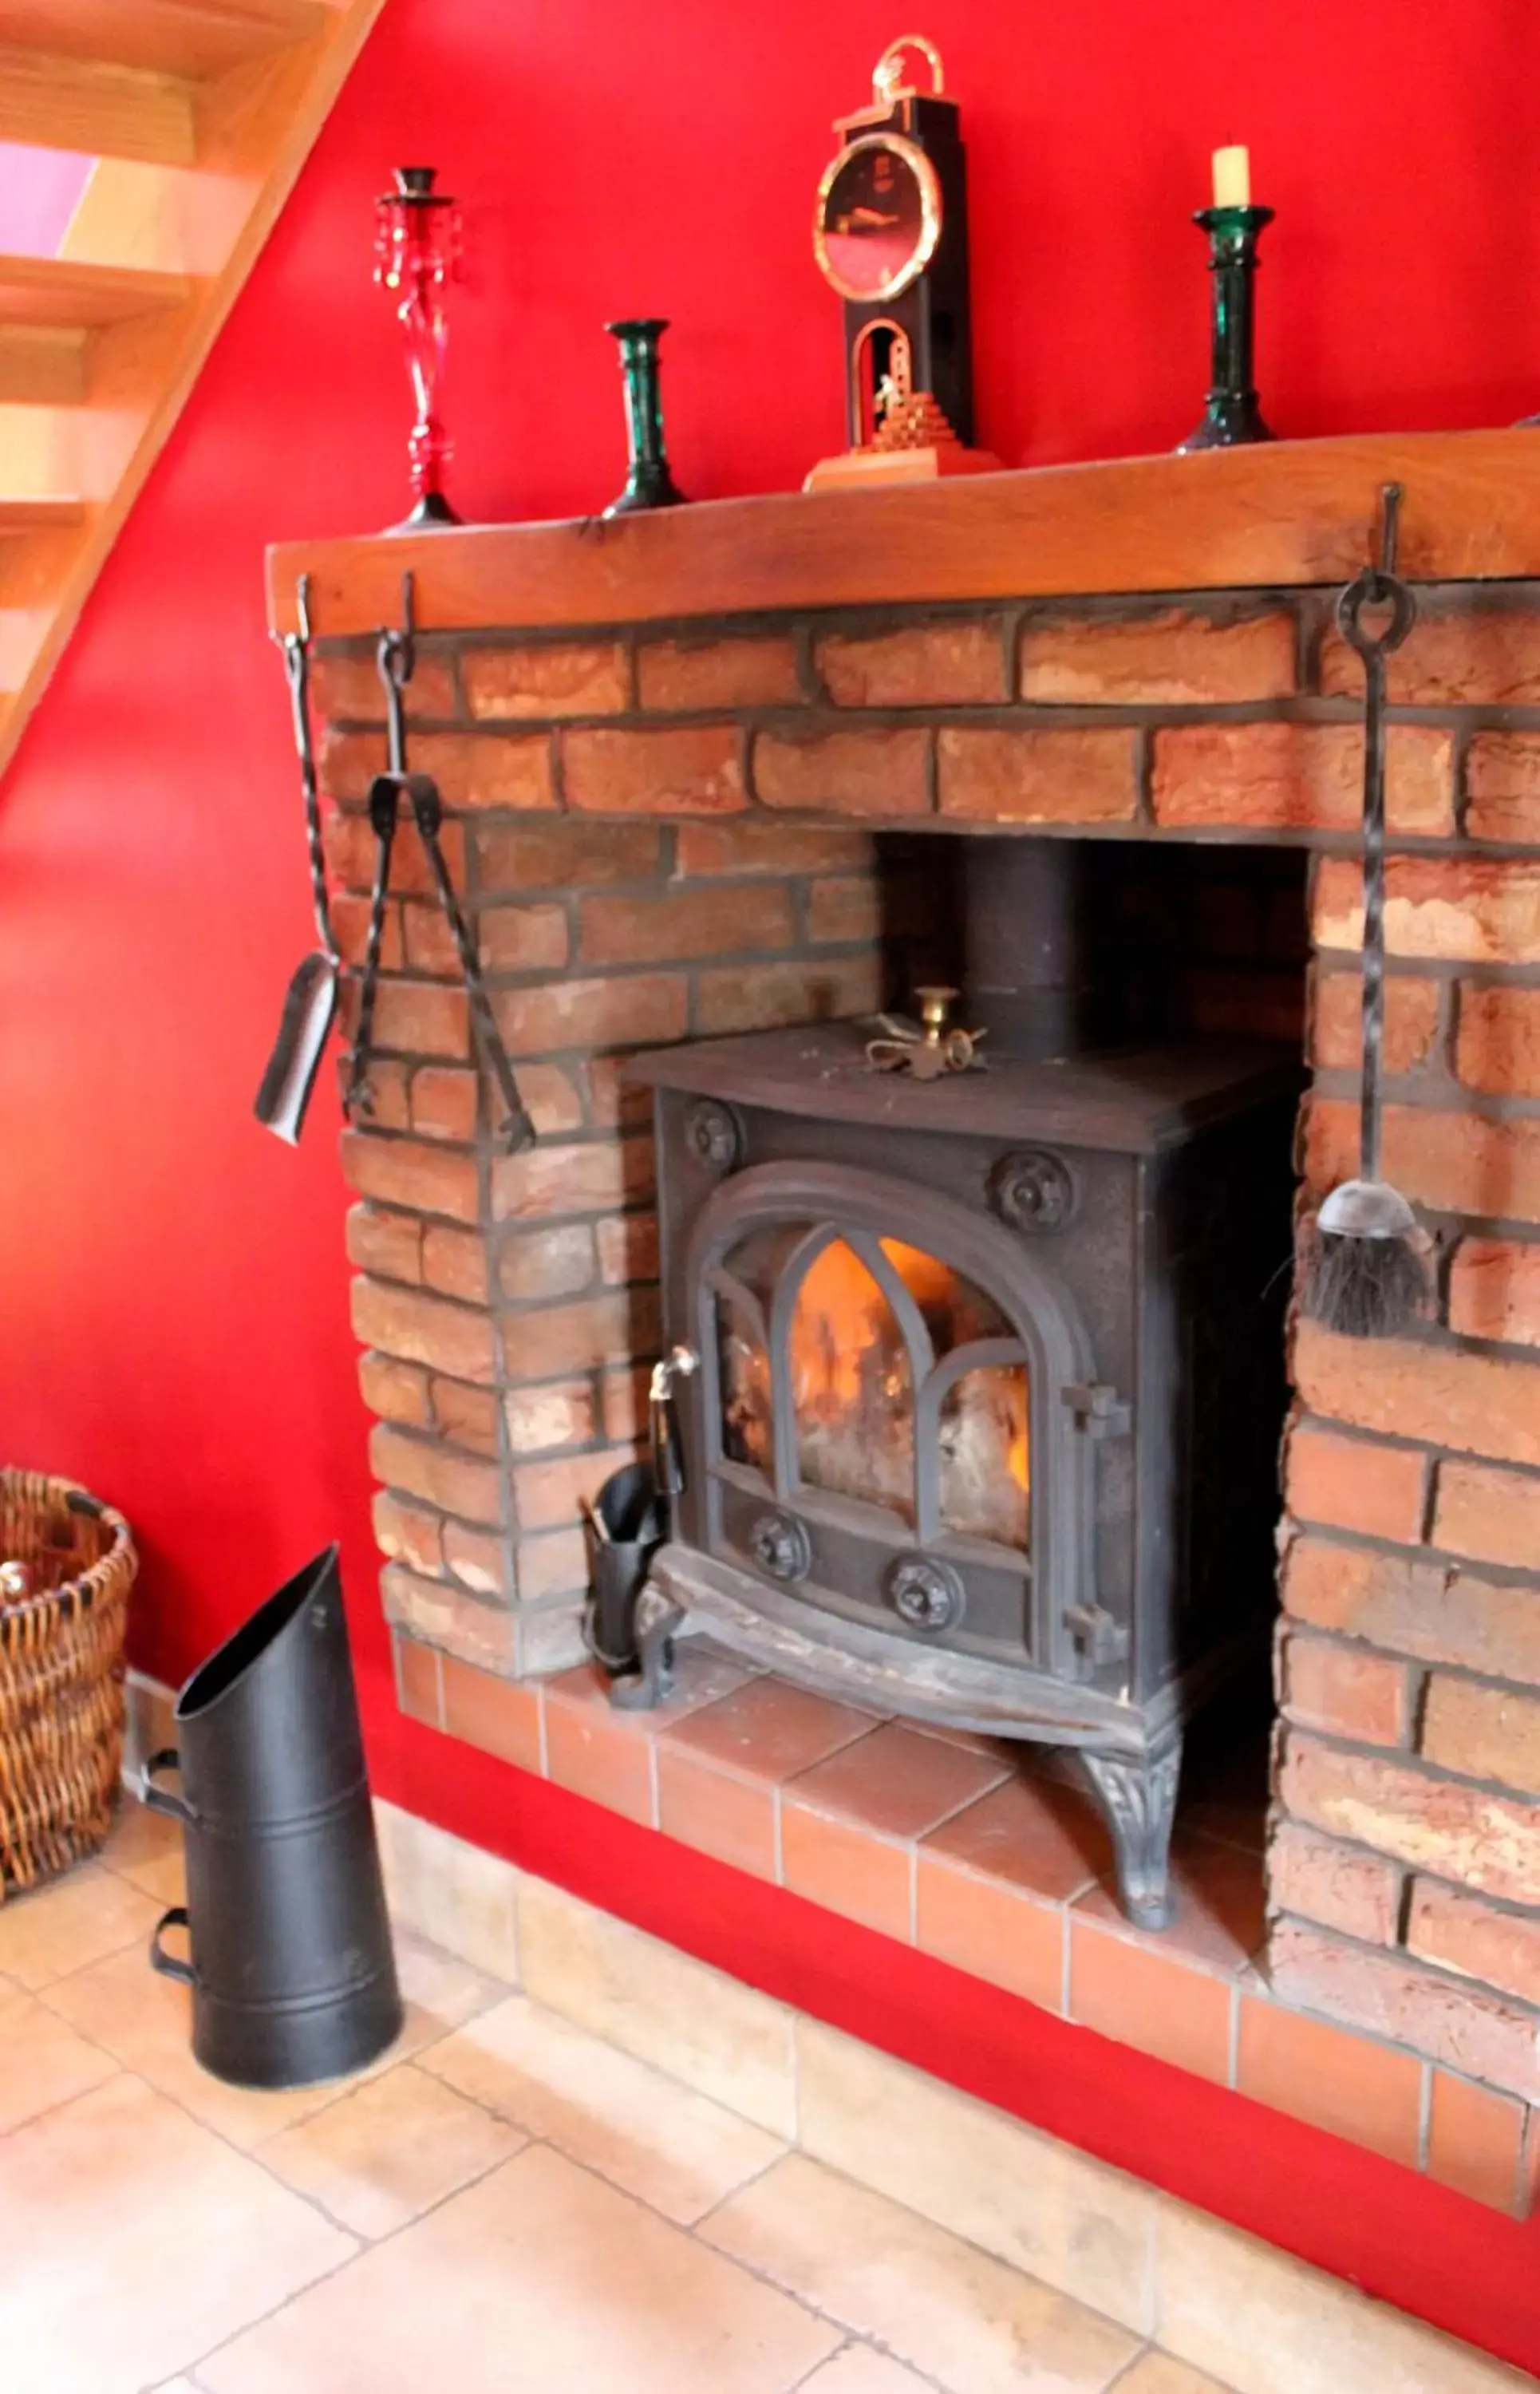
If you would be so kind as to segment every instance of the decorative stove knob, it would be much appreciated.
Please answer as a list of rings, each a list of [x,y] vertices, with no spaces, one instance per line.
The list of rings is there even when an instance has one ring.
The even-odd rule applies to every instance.
[[[962,1619],[967,1595],[959,1574],[948,1564],[924,1553],[900,1556],[889,1568],[886,1590],[896,1612],[909,1626],[935,1635],[954,1628]]]
[[[747,1546],[756,1562],[769,1575],[783,1583],[794,1583],[806,1577],[811,1563],[810,1545],[803,1525],[790,1516],[768,1513],[756,1519],[748,1532]]]

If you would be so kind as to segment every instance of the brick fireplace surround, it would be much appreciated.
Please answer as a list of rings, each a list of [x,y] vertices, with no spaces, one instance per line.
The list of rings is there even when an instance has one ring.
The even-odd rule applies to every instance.
[[[312,572],[336,924],[350,959],[361,954],[373,850],[361,801],[384,756],[371,640],[413,567],[422,637],[409,699],[412,764],[437,776],[452,816],[447,836],[540,1144],[514,1160],[493,1151],[453,957],[412,837],[398,840],[368,1126],[345,1135],[354,1297],[401,1706],[415,1718],[994,1983],[1524,2216],[1540,2164],[1540,466],[1529,433],[1321,443],[849,496],[733,503],[612,526],[528,527],[274,551],[272,621],[289,626],[297,572]],[[1297,1140],[1305,1208],[1354,1164],[1361,677],[1331,625],[1332,591],[1365,557],[1378,485],[1405,481],[1404,564],[1419,584],[1420,623],[1391,668],[1388,1169],[1437,1239],[1438,1313],[1415,1337],[1368,1346],[1293,1323],[1269,1825],[1244,1788],[1201,1783],[1178,1813],[1179,1919],[1164,1936],[1131,1931],[1107,1895],[1105,1839],[1077,1796],[989,1742],[884,1723],[686,1650],[678,1695],[651,1719],[611,1713],[578,1638],[586,1560],[578,1505],[637,1445],[645,1366],[657,1348],[657,1251],[647,1102],[624,1084],[629,1048],[865,1010],[903,998],[937,932],[924,836],[995,827],[1103,841],[1106,903],[1179,1024],[1305,1040],[1312,1076]]]

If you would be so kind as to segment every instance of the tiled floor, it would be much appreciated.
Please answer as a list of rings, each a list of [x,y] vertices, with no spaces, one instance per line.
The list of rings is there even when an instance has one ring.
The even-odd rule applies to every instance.
[[[293,2095],[246,2095],[204,2077],[189,2058],[184,1992],[149,1971],[145,1940],[179,1879],[175,1830],[136,1808],[126,1811],[104,1857],[46,1891],[0,1906],[0,2385],[22,2394],[1227,2394],[1224,2388],[1083,2306],[805,2157],[782,2141],[429,1945],[401,1940],[409,2023],[401,2045],[361,2082]]]

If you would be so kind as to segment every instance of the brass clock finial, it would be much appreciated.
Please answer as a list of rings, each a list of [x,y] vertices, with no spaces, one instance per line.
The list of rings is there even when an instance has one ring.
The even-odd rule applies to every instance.
[[[939,48],[927,37],[920,34],[905,34],[889,44],[877,62],[873,78],[874,103],[889,108],[901,98],[913,95],[914,86],[903,80],[903,63],[906,53],[917,50],[930,66],[932,96],[942,96],[944,91],[944,74]]]

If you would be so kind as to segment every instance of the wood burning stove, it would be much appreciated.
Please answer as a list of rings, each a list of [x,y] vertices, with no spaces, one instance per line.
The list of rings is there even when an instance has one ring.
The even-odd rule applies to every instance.
[[[700,1361],[679,1393],[686,1483],[641,1611],[644,1642],[702,1628],[739,1653],[826,1692],[884,1710],[1071,1749],[1108,1812],[1125,1909],[1145,1927],[1168,1919],[1167,1856],[1184,1724],[1253,1654],[1270,1598],[1296,1067],[1278,1050],[1195,1042],[1102,1048],[1108,982],[1089,970],[1079,930],[1085,862],[1070,843],[980,841],[965,878],[970,1020],[988,1027],[988,1070],[923,1082],[871,1071],[863,1025],[839,1023],[687,1045],[640,1059],[655,1095],[666,1334]]]

